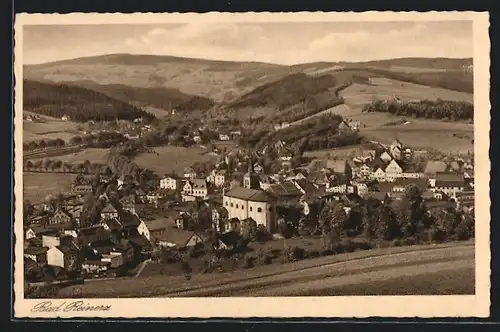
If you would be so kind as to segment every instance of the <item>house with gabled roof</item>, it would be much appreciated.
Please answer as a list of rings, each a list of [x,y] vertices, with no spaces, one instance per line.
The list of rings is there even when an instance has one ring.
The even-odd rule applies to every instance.
[[[402,177],[403,170],[402,168],[395,159],[394,159],[389,162],[385,169],[386,179],[387,181],[391,182],[395,181],[395,179]]]
[[[436,174],[435,186],[431,189],[436,192],[442,192],[451,198],[456,199],[458,193],[462,192],[465,186],[465,181],[463,173],[458,173],[440,172]]]
[[[101,219],[116,218],[120,217],[119,216],[118,210],[110,203],[109,203],[100,211]]]

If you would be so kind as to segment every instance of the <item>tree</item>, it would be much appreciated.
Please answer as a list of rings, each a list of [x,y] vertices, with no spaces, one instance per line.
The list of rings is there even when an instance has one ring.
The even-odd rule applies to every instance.
[[[26,165],[25,163],[27,170],[31,170],[32,169],[34,165],[33,164],[30,160],[27,160]]]
[[[294,228],[292,224],[287,222],[283,222],[278,225],[278,227],[279,233],[286,239],[288,239],[292,237],[294,232]]]
[[[51,167],[52,161],[49,159],[45,159],[43,162],[43,167],[46,171],[47,170]]]

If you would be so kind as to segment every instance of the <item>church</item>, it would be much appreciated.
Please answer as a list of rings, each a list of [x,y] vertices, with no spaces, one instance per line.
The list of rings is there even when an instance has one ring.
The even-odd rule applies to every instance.
[[[274,233],[276,228],[276,206],[277,198],[260,188],[260,176],[254,172],[252,160],[250,158],[248,171],[244,176],[243,183],[243,187],[239,186],[234,188],[229,191],[224,193],[223,198],[223,206],[227,209],[229,219],[234,218],[241,220],[251,218],[256,221],[257,225],[264,225],[269,233]]]

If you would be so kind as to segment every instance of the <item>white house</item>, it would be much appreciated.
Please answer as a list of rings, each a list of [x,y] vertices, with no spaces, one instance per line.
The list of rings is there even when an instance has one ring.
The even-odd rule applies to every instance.
[[[399,164],[393,158],[387,166],[385,170],[386,176],[386,180],[390,182],[391,182],[398,178],[402,177],[402,171],[403,171]]]
[[[376,180],[380,182],[385,182],[386,180],[386,175],[383,169],[379,167],[376,171],[371,173],[370,178],[374,180]]]
[[[137,225],[137,230],[139,234],[143,235],[148,241],[151,241],[151,237],[150,232],[147,226],[143,220],[141,219],[140,218],[140,222],[138,226]]]
[[[172,190],[176,190],[180,188],[181,184],[181,180],[175,177],[171,176],[166,176],[161,179],[160,180],[160,188],[163,189]]]

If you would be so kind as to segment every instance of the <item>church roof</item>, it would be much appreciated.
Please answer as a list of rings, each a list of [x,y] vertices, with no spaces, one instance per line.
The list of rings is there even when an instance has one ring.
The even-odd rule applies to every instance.
[[[251,201],[260,202],[267,202],[276,200],[276,198],[271,194],[261,190],[244,188],[245,187],[235,187],[225,194],[225,196],[235,198]]]

